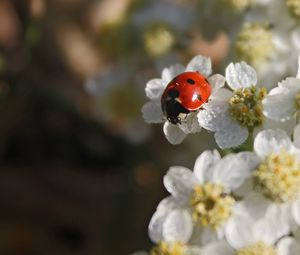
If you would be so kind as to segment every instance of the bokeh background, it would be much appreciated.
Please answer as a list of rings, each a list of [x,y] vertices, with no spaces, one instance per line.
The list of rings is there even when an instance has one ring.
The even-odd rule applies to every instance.
[[[222,70],[222,60],[226,57],[230,43],[226,35],[219,25],[210,20],[213,15],[201,15],[201,1],[182,0],[0,0],[0,167],[0,254],[7,255],[76,255],[129,254],[137,250],[149,249],[151,243],[147,236],[147,225],[156,205],[166,195],[161,178],[170,165],[180,165],[192,167],[196,157],[205,148],[214,148],[210,134],[190,135],[181,146],[173,146],[168,143],[163,134],[161,125],[148,125],[142,120],[141,107],[147,100],[144,93],[145,84],[150,79],[159,77],[163,67],[176,63],[186,64],[193,55],[201,54],[212,57],[215,72]]]

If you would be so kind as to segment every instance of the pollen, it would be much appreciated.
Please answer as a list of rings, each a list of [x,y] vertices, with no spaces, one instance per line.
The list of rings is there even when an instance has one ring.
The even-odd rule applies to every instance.
[[[278,254],[274,247],[270,245],[266,244],[262,242],[257,242],[239,250],[234,254],[237,255],[276,255]]]
[[[154,23],[156,24],[151,24],[145,31],[143,36],[144,42],[144,47],[149,56],[154,57],[159,57],[167,53],[171,50],[175,43],[176,39],[174,30],[169,26],[165,24],[161,23]]]
[[[202,185],[195,187],[190,200],[190,204],[193,210],[193,219],[195,223],[201,226],[206,226],[215,229],[224,223],[229,219],[232,213],[232,208],[235,203],[234,198],[229,195],[225,193],[224,187],[220,185],[210,183],[206,183]]]
[[[223,0],[223,3],[231,9],[235,11],[236,11],[240,12],[245,10],[246,8],[250,6],[251,2],[251,0]]]
[[[272,153],[259,165],[257,170],[254,172],[254,176],[255,182],[257,189],[261,191],[265,196],[278,203],[291,202],[298,198],[300,193],[300,164],[296,157],[292,154],[288,152],[283,148],[279,153]]]
[[[152,248],[150,252],[150,255],[184,255],[185,253],[186,248],[184,244],[177,242],[172,243],[160,242],[160,243]]]
[[[291,15],[299,22],[300,20],[300,1],[298,0],[286,0],[286,5]]]
[[[238,35],[235,44],[235,50],[237,57],[256,67],[260,66],[261,64],[265,63],[272,54],[274,48],[273,46],[271,29],[267,25],[263,24],[253,23],[246,23]]]
[[[243,88],[235,91],[233,96],[229,99],[229,111],[232,118],[240,123],[240,125],[244,126],[250,129],[252,129],[257,126],[261,125],[264,119],[263,114],[263,110],[262,101],[265,97],[267,92],[265,88],[258,88],[255,86],[248,88]]]

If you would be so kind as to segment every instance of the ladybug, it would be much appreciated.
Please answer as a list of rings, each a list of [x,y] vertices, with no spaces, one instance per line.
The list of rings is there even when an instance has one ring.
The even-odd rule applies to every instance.
[[[198,72],[184,72],[175,77],[167,86],[162,95],[161,100],[161,106],[162,110],[168,121],[174,124],[180,124],[182,119],[187,116],[188,113],[198,110],[203,104],[207,102],[209,97],[211,94],[211,86],[208,81],[203,75]]]

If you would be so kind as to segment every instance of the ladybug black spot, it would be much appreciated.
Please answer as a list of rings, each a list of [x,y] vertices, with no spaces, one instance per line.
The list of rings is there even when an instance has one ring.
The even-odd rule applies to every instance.
[[[202,98],[200,94],[197,94],[197,98],[200,102],[202,99]]]
[[[179,91],[178,91],[174,89],[173,89],[168,92],[168,96],[169,96],[174,99],[175,97],[176,99],[179,95]]]
[[[192,85],[196,83],[195,82],[194,80],[189,78],[188,80],[187,78],[187,82]]]

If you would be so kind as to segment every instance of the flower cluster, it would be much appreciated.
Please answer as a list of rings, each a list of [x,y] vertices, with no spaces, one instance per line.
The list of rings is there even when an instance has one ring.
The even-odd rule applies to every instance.
[[[268,89],[272,87],[273,83],[287,74],[295,72],[295,65],[293,64],[298,56],[290,53],[300,50],[300,31],[299,27],[300,15],[300,5],[298,0],[211,0],[209,1],[201,1],[200,8],[201,24],[204,29],[208,28],[216,33],[222,28],[226,32],[232,43],[230,53],[227,57],[227,61],[243,60],[255,67],[257,71],[259,79]]]
[[[291,128],[295,123],[291,117],[297,110],[297,98],[300,97],[300,83],[298,78],[290,78],[278,84],[279,88],[275,88],[268,93],[266,88],[257,83],[256,70],[245,62],[232,63],[228,65],[225,71],[225,77],[220,74],[211,75],[212,71],[210,59],[200,55],[195,57],[188,63],[186,68],[180,65],[175,65],[164,69],[161,78],[151,80],[147,83],[145,88],[146,94],[150,101],[145,104],[142,109],[144,120],[149,123],[159,123],[164,122],[163,130],[168,141],[173,144],[180,144],[188,134],[200,132],[203,128],[214,133],[216,143],[222,149],[238,147],[246,141],[248,137],[256,133],[260,130],[272,126],[281,127],[291,132]],[[212,91],[207,101],[203,103],[199,109],[191,111],[187,115],[180,123],[174,124],[169,122],[162,109],[163,94],[169,84],[177,75],[186,72],[197,72],[206,77]],[[292,119],[286,123],[281,122]],[[280,102],[282,107],[277,107]],[[282,95],[283,90],[286,92]],[[299,89],[299,96],[297,92]]]
[[[212,75],[210,59],[202,56],[196,56],[188,63],[186,68],[180,65],[172,66],[163,70],[162,78],[149,81],[146,86],[146,95],[151,99],[143,107],[143,116],[146,121],[152,123],[164,122],[164,132],[168,140],[174,144],[180,143],[189,133],[199,132],[203,128],[214,133],[215,139],[220,150],[206,150],[199,155],[192,170],[179,166],[170,167],[163,179],[164,186],[170,195],[161,201],[151,219],[148,229],[149,236],[155,246],[148,252],[139,252],[135,254],[166,255],[230,255],[293,255],[300,254],[300,133],[299,115],[300,85],[299,70],[296,77],[290,77],[279,82],[277,86],[269,91],[260,85],[255,69],[245,62],[231,63],[226,67],[224,76],[217,74]],[[187,117],[176,123],[171,123],[162,109],[165,92],[175,79],[176,86],[180,86],[177,78],[181,73],[194,72],[203,76],[211,87],[211,93],[207,101],[195,110],[187,111]],[[181,102],[180,97],[176,102]]]
[[[198,254],[203,255],[229,255],[264,255],[299,254],[300,250],[299,228],[300,220],[300,149],[293,143],[285,132],[279,129],[275,130],[268,129],[259,132],[254,140],[254,150],[228,154],[222,158],[217,151],[204,151],[196,160],[193,170],[182,167],[171,167],[164,177],[164,186],[171,194],[160,202],[149,224],[149,236],[155,244],[149,254],[174,255]]]
[[[101,26],[97,27],[100,49],[104,59],[113,58],[109,63],[103,67],[98,75],[89,77],[85,87],[88,92],[94,99],[93,109],[95,118],[99,120],[111,130],[116,130],[131,142],[137,143],[149,138],[150,133],[140,120],[139,116],[135,110],[140,108],[142,94],[140,90],[146,80],[159,70],[173,63],[181,61],[181,57],[205,53],[212,56],[213,61],[226,65],[231,62],[244,61],[255,68],[259,82],[258,87],[273,88],[277,81],[288,75],[296,72],[295,62],[298,54],[290,54],[300,50],[300,31],[299,27],[300,11],[298,0],[211,0],[207,1],[171,0],[154,0],[152,1],[125,1],[122,10],[116,11],[114,15],[101,18]],[[265,94],[254,88],[249,92],[253,93],[251,100],[257,101],[257,105],[246,114],[240,112],[240,108],[246,109],[241,102],[245,94],[244,87],[248,84],[238,84],[240,90],[230,103],[229,109],[221,113],[228,121],[227,125],[231,125],[232,133],[228,133],[223,127],[217,130],[214,123],[197,123],[198,114],[189,114],[187,121],[177,126],[165,124],[164,131],[169,141],[174,144],[178,144],[190,133],[198,133],[202,127],[214,132],[219,146],[223,148],[234,147],[245,141],[251,132],[266,123],[261,114],[261,97]],[[149,83],[148,94],[152,102],[144,106],[144,116],[147,122],[160,122],[164,121],[160,108],[155,106],[155,100],[160,106],[159,95],[151,92],[154,85]],[[209,80],[212,86],[216,86],[214,94],[222,87],[223,77],[219,76],[210,76],[209,60],[201,66],[193,67],[189,64],[185,71],[198,69]],[[160,90],[169,83],[171,77],[186,69],[176,66],[164,70]],[[236,91],[238,87],[232,87],[232,83],[228,81],[229,88]],[[229,121],[228,114],[233,116],[233,121]],[[236,122],[244,123],[242,129]],[[256,85],[254,76],[251,82]],[[209,106],[203,104],[203,109]],[[212,116],[209,111],[207,115]]]

